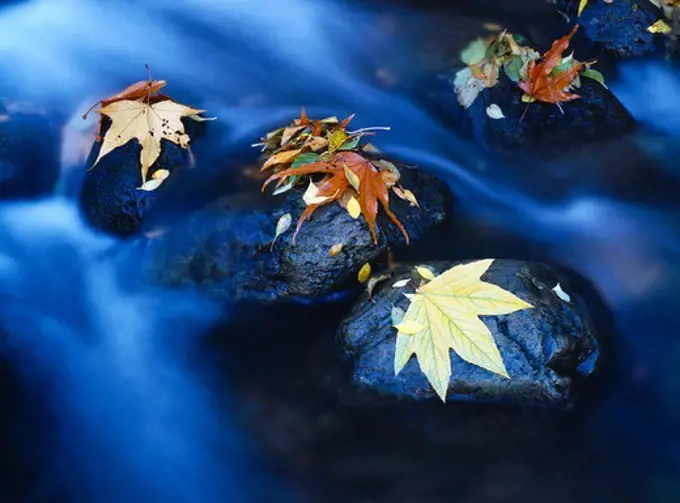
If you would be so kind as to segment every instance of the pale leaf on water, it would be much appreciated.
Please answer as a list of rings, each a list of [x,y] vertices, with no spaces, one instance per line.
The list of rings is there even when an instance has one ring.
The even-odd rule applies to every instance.
[[[494,103],[495,104],[491,104],[486,108],[486,112],[487,116],[491,118],[496,120],[505,118],[505,117],[502,110],[501,109],[498,105]]]

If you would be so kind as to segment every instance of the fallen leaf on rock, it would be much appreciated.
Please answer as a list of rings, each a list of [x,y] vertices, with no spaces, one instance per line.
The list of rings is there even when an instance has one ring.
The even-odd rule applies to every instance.
[[[349,181],[345,173],[345,168],[352,170],[359,180],[358,202],[363,216],[369,227],[374,241],[377,245],[377,235],[375,231],[375,222],[378,210],[378,201],[382,206],[384,211],[401,231],[409,243],[409,238],[405,229],[389,207],[389,200],[388,189],[378,170],[371,161],[354,152],[337,152],[330,161],[324,161],[314,162],[298,168],[290,168],[274,174],[263,184],[262,191],[270,182],[293,175],[327,174],[317,187],[310,181],[310,186],[305,194],[308,206],[299,219],[296,230],[296,236],[302,224],[315,210],[319,206],[340,199],[349,187]]]
[[[420,368],[442,401],[446,401],[446,395],[452,371],[449,350],[452,349],[464,360],[504,377],[509,377],[496,343],[486,325],[479,319],[479,315],[502,315],[533,307],[504,289],[480,279],[494,261],[489,259],[453,267],[419,288],[409,298],[410,304],[401,322],[394,326],[398,329],[394,363],[395,376],[405,367],[412,355],[416,355]]]
[[[670,25],[662,19],[657,20],[657,21],[647,28],[647,31],[654,34],[658,33],[667,34],[671,33],[672,29]]]
[[[367,286],[367,293],[370,300],[374,302],[372,295],[375,288],[377,284],[390,278],[392,275],[385,273],[387,274],[379,274],[381,275],[371,277],[368,281]]]
[[[557,73],[553,73],[556,67],[562,63],[562,55],[569,45],[571,39],[578,29],[576,24],[569,34],[555,41],[549,51],[545,53],[541,62],[537,64],[534,60],[528,64],[528,80],[520,82],[519,86],[529,98],[522,101],[529,102],[536,100],[556,104],[576,99],[581,96],[568,92],[580,70],[584,67],[583,63],[575,62],[566,70]]]
[[[365,283],[369,278],[371,274],[371,270],[372,270],[370,265],[367,261],[361,268],[358,273],[357,278],[360,283]]]
[[[285,232],[290,228],[292,221],[292,217],[290,213],[285,213],[287,214],[282,215],[277,222],[274,239],[272,241],[270,249],[273,249],[274,244],[279,236]]]
[[[349,214],[353,219],[357,219],[361,214],[361,208],[356,198],[352,197],[351,197],[348,202],[347,206],[347,210]]]
[[[394,288],[400,288],[405,286],[412,280],[409,278],[401,280],[400,280],[396,282],[391,286]]]
[[[147,181],[138,188],[138,190],[151,191],[157,189],[170,174],[168,170],[160,169],[155,171],[152,175],[152,179]]]
[[[158,159],[161,149],[161,140],[165,139],[183,148],[187,148],[190,140],[180,119],[203,111],[180,104],[170,100],[166,100],[150,104],[140,101],[120,100],[112,103],[97,112],[111,119],[112,123],[102,140],[102,144],[99,154],[92,167],[96,166],[99,161],[114,149],[123,145],[136,138],[141,146],[140,157],[142,185],[144,185],[149,168]]]
[[[583,11],[586,7],[588,3],[589,0],[580,0],[578,8],[578,11],[577,15],[580,16]]]
[[[432,270],[426,267],[422,266],[416,266],[416,270],[421,277],[429,281],[433,280],[435,277],[435,275]]]
[[[562,300],[566,302],[570,302],[571,301],[571,297],[563,290],[560,283],[556,283],[558,284],[552,289],[558,297]]]
[[[333,245],[332,245],[329,250],[329,254],[332,258],[333,257],[337,256],[342,250],[344,246],[342,243],[337,243]]]
[[[501,119],[505,118],[505,117],[500,107],[496,104],[490,104],[486,109],[486,115],[493,119]]]

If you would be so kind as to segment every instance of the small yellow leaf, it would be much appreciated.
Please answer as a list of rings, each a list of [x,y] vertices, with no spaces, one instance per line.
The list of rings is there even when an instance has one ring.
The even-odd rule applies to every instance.
[[[358,273],[357,278],[360,283],[364,283],[367,281],[371,274],[371,270],[372,270],[370,265],[368,262],[363,265]]]
[[[576,15],[580,16],[582,12],[585,8],[587,5],[589,0],[580,0],[580,2],[578,8],[578,14]]]
[[[263,165],[261,170],[265,170],[273,166],[281,164],[288,164],[294,161],[295,157],[300,153],[302,149],[294,149],[296,150],[285,151],[279,152],[269,157]]]
[[[346,140],[348,136],[343,129],[335,129],[328,137],[328,151],[331,153],[336,151]]]
[[[344,172],[346,177],[352,186],[357,192],[359,191],[360,181],[358,175],[355,173],[345,165],[344,166]]]
[[[140,186],[138,190],[148,191],[152,191],[158,188],[168,177],[170,173],[168,170],[160,169],[155,171],[152,175],[152,179],[147,181]]]
[[[342,250],[344,245],[342,244],[344,243],[337,243],[333,245],[332,245],[329,250],[329,254],[332,258],[333,257],[337,256]]]
[[[654,34],[658,33],[667,34],[672,33],[672,28],[662,19],[660,19],[647,28],[647,31]]]
[[[423,278],[429,281],[435,280],[435,276],[433,272],[428,268],[421,266],[416,266],[416,269],[419,275]]]
[[[408,335],[412,335],[420,332],[424,330],[425,326],[420,323],[412,320],[402,321],[402,322],[395,326],[400,333]]]
[[[280,145],[283,147],[298,133],[303,130],[307,126],[292,126],[284,128],[281,138]]]
[[[322,137],[317,136],[315,137],[311,137],[307,142],[307,146],[314,152],[318,152],[326,148],[329,143],[327,139]]]
[[[353,219],[357,219],[361,214],[361,209],[359,203],[356,198],[352,197],[348,200],[347,206],[347,210],[349,214]]]
[[[524,103],[532,103],[536,101],[536,99],[535,97],[525,93],[525,94],[522,95],[521,100]]]
[[[403,189],[404,198],[412,205],[410,206],[419,207],[419,204],[415,196],[412,191],[406,189],[404,191]]]

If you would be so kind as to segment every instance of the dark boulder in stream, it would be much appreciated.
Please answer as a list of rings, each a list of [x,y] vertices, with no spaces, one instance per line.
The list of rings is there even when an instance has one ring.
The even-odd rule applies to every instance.
[[[592,322],[571,276],[543,264],[497,259],[482,277],[483,281],[495,284],[533,305],[533,309],[520,310],[508,315],[482,317],[498,346],[511,379],[507,379],[464,361],[451,350],[452,372],[447,395],[449,400],[569,407],[587,379],[596,369],[600,352]],[[413,266],[402,266],[394,271],[390,280],[380,283],[373,292],[374,304],[365,294],[357,303],[341,325],[338,338],[342,354],[343,369],[337,376],[349,374],[349,379],[360,400],[376,401],[379,397],[418,400],[438,400],[414,356],[396,377],[394,367],[396,331],[392,326],[391,315],[393,305],[406,311],[409,302],[403,293],[413,293],[413,281],[406,287],[396,289],[392,286],[397,280],[411,278]],[[457,264],[437,262],[429,266],[437,275]]]
[[[590,1],[579,17],[577,14],[579,2],[571,0],[558,0],[556,3],[559,10],[578,22],[581,28],[581,34],[616,57],[623,58],[629,58],[662,53],[667,39],[664,35],[651,33],[646,29],[663,17],[663,12],[649,0],[617,0],[607,3],[602,0]]]
[[[351,218],[345,209],[334,203],[320,207],[302,226],[294,245],[292,240],[295,223],[305,208],[300,191],[295,189],[281,198],[281,203],[268,211],[235,209],[228,203],[200,211],[175,224],[161,236],[147,242],[144,261],[146,272],[162,284],[173,286],[195,286],[225,305],[240,301],[266,303],[286,299],[308,299],[319,298],[346,288],[359,286],[356,275],[363,264],[383,258],[389,247],[404,244],[404,237],[380,209],[376,223],[378,245],[374,243],[365,220]],[[443,182],[418,169],[402,169],[402,182],[417,195],[420,207],[411,207],[406,201],[390,198],[390,207],[403,224],[411,238],[412,246],[429,229],[444,220],[450,203],[448,189]],[[293,225],[272,244],[278,219],[287,214],[291,215]],[[342,243],[341,252],[331,255],[330,248]]]
[[[137,140],[133,140],[120,147],[116,148],[105,156],[93,167],[102,143],[95,142],[86,163],[86,173],[80,193],[80,204],[82,212],[88,222],[97,229],[123,237],[130,237],[139,231],[142,221],[154,204],[175,180],[172,174],[189,165],[189,155],[188,151],[169,141],[162,139],[160,156],[149,170],[147,179],[151,179],[154,172],[163,169],[169,171],[170,177],[154,191],[139,190],[142,185],[140,163],[140,146]],[[105,134],[109,122],[106,118],[101,134]],[[193,136],[189,125],[185,124],[188,133]],[[200,127],[193,125],[194,130]]]
[[[426,85],[425,93],[428,104],[438,116],[464,137],[470,138],[484,148],[501,155],[518,154],[540,159],[550,159],[579,148],[586,143],[591,143],[622,136],[633,131],[637,125],[632,116],[610,91],[598,82],[587,78],[581,78],[582,86],[575,91],[582,98],[562,104],[562,112],[557,105],[538,102],[528,104],[521,101],[523,91],[502,73],[497,84],[491,88],[484,89],[467,109],[459,104],[453,86],[456,71],[433,77]],[[487,113],[487,108],[494,104],[500,108],[505,118],[493,119]]]
[[[0,102],[0,199],[17,199],[32,198],[46,195],[53,191],[59,175],[59,129],[44,114],[29,111],[25,112],[6,110]]]

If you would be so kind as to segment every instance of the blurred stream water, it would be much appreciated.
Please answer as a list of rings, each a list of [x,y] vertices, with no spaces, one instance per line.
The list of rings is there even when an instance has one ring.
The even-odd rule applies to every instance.
[[[412,32],[424,33],[429,17],[397,7],[376,12],[351,4],[316,1],[228,0],[142,1],[34,0],[0,7],[0,95],[46,109],[74,125],[90,103],[144,77],[144,64],[149,63],[155,77],[169,81],[168,94],[220,118],[215,133],[195,144],[200,169],[210,174],[237,167],[218,161],[240,152],[273,125],[291,119],[304,104],[313,115],[357,113],[356,126],[389,125],[392,129],[375,140],[384,151],[434,171],[447,180],[457,199],[456,215],[470,228],[486,228],[502,237],[489,243],[464,242],[460,251],[538,260],[570,267],[594,283],[613,313],[618,362],[615,385],[587,415],[596,450],[609,457],[614,472],[636,473],[635,488],[649,501],[677,501],[680,460],[680,320],[675,310],[680,299],[680,196],[680,174],[677,158],[680,123],[680,71],[665,62],[653,60],[622,63],[609,83],[613,91],[645,127],[636,137],[589,147],[568,158],[537,166],[492,160],[456,136],[420,106],[411,87],[429,63]],[[57,434],[48,436],[42,448],[53,453],[54,465],[20,501],[141,501],[236,502],[268,497],[262,487],[274,484],[250,457],[251,441],[217,410],[210,374],[194,356],[191,339],[209,325],[217,309],[205,300],[132,286],[124,271],[104,258],[113,241],[91,231],[79,220],[74,200],[56,198],[45,201],[0,205],[0,320],[8,338],[3,350],[18,367],[27,393],[37,404],[40,425],[47,418]],[[616,150],[631,142],[647,152],[654,163],[622,166]],[[63,499],[51,499],[54,484],[65,487]],[[385,82],[383,69],[396,77],[396,83]],[[624,178],[636,171],[634,187]],[[65,161],[64,174],[75,168]]]

